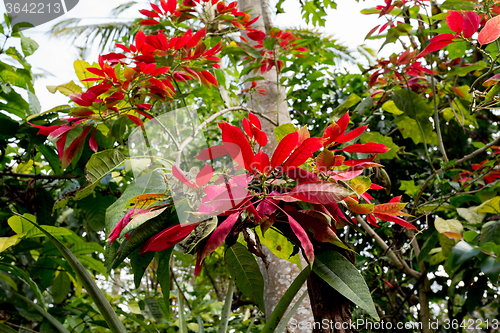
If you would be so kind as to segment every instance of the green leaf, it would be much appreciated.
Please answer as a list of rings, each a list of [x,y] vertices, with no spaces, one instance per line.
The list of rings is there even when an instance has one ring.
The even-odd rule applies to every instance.
[[[55,304],[61,303],[65,300],[70,290],[71,284],[70,278],[66,272],[61,270],[55,271],[54,278],[52,284],[52,294]]]
[[[286,123],[279,126],[274,129],[275,135],[275,137],[278,143],[287,135],[291,133],[296,132],[297,130],[293,124],[289,123]]]
[[[23,282],[28,285],[30,289],[38,300],[38,302],[44,310],[47,309],[43,295],[40,290],[38,286],[26,272],[14,266],[7,266],[0,265],[0,270],[6,271],[7,272],[15,276],[21,280]]]
[[[339,253],[334,251],[317,251],[315,260],[313,264],[313,271],[333,288],[345,297],[364,310],[376,320],[380,320],[376,310],[369,290],[364,279],[359,271],[352,263]]]
[[[464,76],[472,71],[481,70],[487,67],[487,63],[483,61],[480,61],[475,64],[468,65],[457,67],[456,67],[447,74],[447,77],[450,77],[456,75],[460,76]]]
[[[490,242],[492,242],[498,245],[500,245],[500,221],[491,221],[486,223],[482,226],[481,232],[480,243],[480,244],[484,244]]]
[[[51,241],[59,250],[69,264],[77,275],[80,281],[94,302],[113,333],[126,333],[125,328],[111,306],[109,302],[94,281],[90,275],[73,253],[49,233],[35,224],[35,227],[39,228]]]
[[[457,213],[468,222],[471,224],[481,224],[484,219],[486,215],[486,213],[478,213],[475,211],[476,207],[471,207],[467,208],[457,208]]]
[[[476,208],[475,211],[478,212],[483,213],[500,214],[500,196],[497,196],[493,198],[489,200],[488,200]]]
[[[431,250],[435,248],[439,241],[438,236],[438,232],[434,231],[427,239],[424,243],[418,256],[418,262],[419,262],[426,259],[426,258],[429,254]]]
[[[403,180],[402,179],[400,188],[398,189],[404,191],[405,193],[412,197],[418,193],[420,189],[420,186],[415,184],[414,181],[415,180],[411,180],[405,181]]]
[[[201,222],[191,233],[183,242],[179,243],[182,248],[184,253],[188,254],[193,252],[197,246],[201,241],[209,236],[214,231],[218,224],[218,219],[216,215],[212,219]]]
[[[351,94],[346,100],[341,103],[338,107],[333,110],[332,115],[336,116],[338,115],[342,115],[355,105],[359,103],[362,99],[362,98],[355,94]]]
[[[472,242],[476,239],[479,234],[478,232],[471,230],[467,231],[466,231],[463,236],[464,240],[470,243],[471,242]]]
[[[31,55],[38,49],[39,45],[33,40],[27,37],[23,36],[21,36],[21,47],[25,57],[27,57]]]
[[[26,213],[25,213],[23,218],[15,215],[9,218],[8,221],[9,226],[18,234],[26,233],[27,232],[33,228],[33,224],[31,223],[36,223],[36,217],[30,214]]]
[[[91,65],[83,60],[77,60],[74,62],[74,66],[75,72],[77,76],[80,81],[87,89],[91,87],[94,83],[90,81],[81,81],[88,78],[93,78],[98,77],[98,76],[88,71],[87,68],[91,67],[98,68],[99,66],[95,64],[91,66]]]
[[[471,246],[471,245],[464,241],[460,241],[453,247],[452,251],[453,257],[452,255],[451,266],[456,267],[462,264],[478,255],[482,250],[478,247]]]
[[[172,253],[174,247],[161,251],[157,252],[157,257],[158,265],[156,277],[161,287],[161,290],[163,297],[164,302],[166,302],[167,316],[168,318],[170,315],[170,304],[168,303],[170,298],[170,260]]]
[[[231,312],[231,305],[233,300],[234,286],[235,285],[234,280],[230,280],[223,308],[221,313],[221,317],[219,325],[217,332],[220,333],[226,333],[228,330],[228,323],[230,318]]]
[[[500,261],[496,261],[494,257],[488,256],[487,258],[483,260],[481,267],[482,272],[494,283],[498,282],[500,271]]]
[[[395,115],[399,115],[405,113],[399,109],[398,108],[395,104],[393,100],[385,102],[382,106],[382,109],[387,112],[391,113]]]
[[[7,140],[12,138],[16,135],[19,128],[19,126],[18,122],[13,120],[13,119],[2,113],[0,113],[0,140]]]
[[[134,283],[137,290],[140,287],[142,278],[147,268],[151,262],[156,252],[150,251],[143,254],[139,254],[141,248],[138,248],[132,252],[129,257],[132,269],[134,276]]]
[[[13,329],[6,325],[0,322],[0,332],[5,333],[18,333],[18,331],[13,330]]]
[[[44,230],[43,232],[37,229],[38,228],[33,228],[28,231],[25,236],[25,238],[41,237],[45,237],[46,235],[45,231],[49,233],[53,236],[67,236],[72,234],[71,230],[69,230],[64,227],[58,227],[42,225],[38,227]]]
[[[255,228],[256,235],[259,237],[260,242],[264,245],[274,254],[280,259],[284,259],[290,262],[296,264],[301,269],[301,264],[300,260],[299,255],[294,252],[294,247],[292,243],[285,237],[280,233],[271,228],[266,231],[264,237],[262,233],[261,228]]]
[[[401,89],[393,92],[392,96],[395,104],[398,109],[403,111],[405,115],[423,124],[429,122],[429,118],[433,113],[433,109],[431,105],[422,97],[414,92],[406,89]]]
[[[248,250],[245,246],[237,242],[226,251],[225,259],[229,266],[228,267],[229,271],[234,279],[239,290],[247,297],[256,303],[262,311],[265,311],[263,294],[264,292],[264,281],[257,262],[255,258]]]
[[[88,185],[73,192],[58,200],[54,206],[53,210],[59,209],[65,207],[70,200],[77,201],[82,199],[93,193],[94,189],[105,176],[123,163],[126,159],[122,153],[119,150],[115,149],[113,150],[107,150],[93,154],[86,165],[86,178],[91,182]]]
[[[0,100],[4,100],[8,102],[5,104],[0,102],[0,109],[8,112],[23,119],[25,118],[27,113],[29,109],[29,105],[22,97],[22,96],[14,91],[12,91],[8,94],[6,94],[2,91],[0,91]]]
[[[47,86],[47,88],[50,92],[54,94],[58,91],[65,95],[66,96],[68,96],[74,93],[80,93],[83,91],[82,88],[73,81],[70,81],[70,82],[56,86]]]
[[[16,291],[18,290],[17,286],[15,282],[10,276],[6,275],[7,274],[0,273],[0,280],[5,282],[12,288]]]
[[[266,324],[260,333],[270,333],[275,332],[275,330],[292,301],[306,281],[311,271],[311,267],[308,265],[295,279],[280,300],[268,319]]]
[[[29,104],[30,115],[39,114],[41,111],[41,105],[39,101],[37,96],[29,90],[27,91]]]
[[[387,136],[383,136],[383,135],[377,132],[366,132],[360,139],[361,143],[366,143],[370,142],[381,143],[385,145],[392,150],[385,153],[377,154],[377,159],[399,159],[397,154],[401,148],[394,143],[392,138]]]
[[[416,144],[423,143],[425,138],[425,142],[428,144],[437,144],[438,142],[437,134],[434,131],[432,125],[429,120],[424,120],[424,122],[420,124],[422,128],[421,132],[417,121],[405,115],[400,115],[393,120],[397,125],[404,139],[410,138]],[[421,135],[423,131],[424,136]]]
[[[447,258],[453,247],[459,240],[449,238],[442,233],[453,232],[462,235],[463,233],[463,227],[460,221],[453,219],[445,220],[439,217],[437,217],[434,222],[435,228],[439,232],[438,236],[442,249],[442,255]]]
[[[22,299],[26,302],[32,307],[36,310],[54,326],[58,329],[60,333],[70,333],[58,320],[51,315],[43,308],[29,299],[22,295],[15,293],[14,293],[16,296]]]
[[[158,302],[157,298],[153,297],[148,297],[144,300],[149,310],[153,316],[153,317],[157,323],[161,323],[163,320],[163,314],[160,308],[159,302]]]
[[[308,293],[306,290],[293,306],[287,314],[285,318],[281,321],[281,324],[277,327],[275,332],[279,333],[283,333],[285,330],[287,325],[291,319],[302,303],[305,298],[308,294]]]
[[[107,276],[107,271],[102,261],[95,259],[90,256],[84,255],[80,255],[76,257],[78,258],[78,260],[86,267],[91,270],[95,270],[98,273],[104,275],[102,276]]]

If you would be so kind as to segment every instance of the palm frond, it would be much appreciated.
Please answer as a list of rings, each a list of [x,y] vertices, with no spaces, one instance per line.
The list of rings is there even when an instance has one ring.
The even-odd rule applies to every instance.
[[[57,38],[72,39],[73,44],[74,43],[79,40],[83,40],[84,45],[89,48],[93,46],[96,43],[99,47],[101,52],[108,50],[113,46],[113,42],[124,36],[130,36],[138,26],[134,21],[124,22],[108,22],[100,24],[79,25],[82,19],[73,18],[62,21],[53,26],[49,32],[50,35]]]

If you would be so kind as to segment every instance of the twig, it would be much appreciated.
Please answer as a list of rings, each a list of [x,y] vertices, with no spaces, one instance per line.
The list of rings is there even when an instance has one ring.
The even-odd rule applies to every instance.
[[[172,268],[170,268],[170,271],[175,284],[179,292],[184,299],[190,311],[192,311],[193,310],[191,305],[189,301],[186,297],[183,291],[180,287],[176,279],[175,273],[174,272]]]
[[[456,165],[461,164],[469,160],[482,153],[496,144],[500,141],[500,135],[499,137],[483,147],[475,151],[468,155],[467,155],[451,164],[435,171],[428,177],[422,185],[419,192],[415,198],[414,203],[414,207],[411,215],[413,215],[416,210],[419,201],[423,193],[427,187],[434,178],[438,173],[446,171],[452,168]]]
[[[385,242],[367,223],[360,215],[355,215],[358,222],[363,228],[376,242],[387,254],[392,260],[395,264],[398,269],[408,274],[417,279],[420,279],[421,273],[410,268],[404,260],[400,260],[394,252]]]
[[[0,177],[8,176],[25,178],[46,179],[50,180],[65,179],[74,179],[79,178],[82,176],[80,175],[70,175],[72,174],[64,175],[48,175],[38,174],[18,173],[4,172],[0,172]]]
[[[7,322],[3,322],[6,324],[13,327],[24,330],[30,332],[38,333],[37,331],[24,327],[11,323]]]

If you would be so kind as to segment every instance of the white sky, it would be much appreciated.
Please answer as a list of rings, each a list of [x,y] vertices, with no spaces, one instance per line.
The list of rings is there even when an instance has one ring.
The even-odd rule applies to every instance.
[[[128,0],[80,0],[76,7],[66,14],[55,20],[25,31],[24,35],[36,41],[40,47],[28,60],[33,66],[35,73],[50,73],[45,78],[37,79],[35,86],[36,93],[42,105],[42,112],[68,102],[68,98],[60,93],[52,94],[46,89],[46,85],[59,85],[73,80],[78,83],[73,67],[73,62],[80,57],[77,48],[71,45],[71,41],[51,38],[47,33],[52,26],[60,20],[71,18],[83,18],[82,24],[101,23],[109,21],[125,21],[142,16],[138,13],[138,9],[149,8],[149,1],[140,1],[140,5],[134,6],[119,17],[111,17],[109,11]],[[364,43],[377,50],[381,44],[382,40],[370,41],[363,41],[366,34],[376,25],[385,23],[384,19],[377,19],[378,15],[361,15],[360,11],[365,8],[373,7],[384,2],[380,0],[368,0],[358,3],[353,0],[339,0],[337,10],[328,10],[326,27],[320,30],[334,36],[345,45],[353,48]],[[299,0],[286,0],[284,7],[285,14],[278,14],[274,21],[275,25],[283,28],[295,26],[307,27],[301,17]],[[88,52],[85,60],[91,63],[97,60],[98,50]],[[2,18],[6,10],[3,4],[0,4],[0,13]],[[384,52],[385,56],[389,52]]]

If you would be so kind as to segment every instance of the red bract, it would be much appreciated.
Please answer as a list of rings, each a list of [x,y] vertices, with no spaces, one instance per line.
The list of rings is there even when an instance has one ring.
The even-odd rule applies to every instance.
[[[490,43],[496,40],[500,37],[500,16],[497,16],[487,21],[484,27],[480,32],[478,36],[478,42],[482,45]]]
[[[194,223],[178,224],[166,229],[154,236],[144,243],[139,253],[141,254],[150,251],[162,251],[172,247],[176,244],[185,239],[194,229],[200,222],[192,222]]]
[[[420,53],[417,55],[417,59],[425,56],[431,52],[433,52],[441,49],[454,42],[455,36],[455,35],[448,33],[444,34],[442,34],[434,37],[430,40],[430,44]]]

